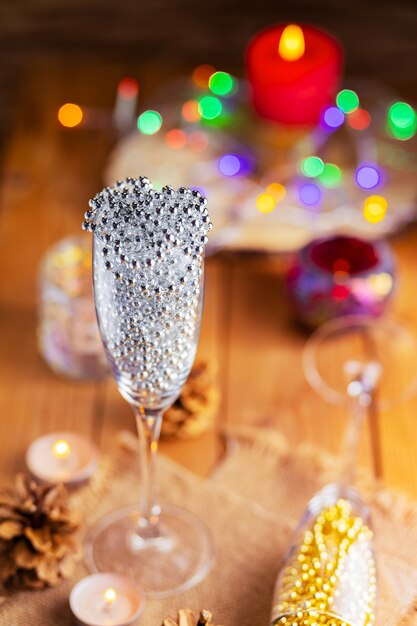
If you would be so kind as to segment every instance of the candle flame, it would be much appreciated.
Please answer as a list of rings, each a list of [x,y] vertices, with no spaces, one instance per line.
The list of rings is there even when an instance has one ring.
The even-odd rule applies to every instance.
[[[68,441],[61,439],[62,440],[58,440],[53,444],[52,449],[52,453],[56,458],[61,459],[67,458],[71,452],[71,447]]]
[[[103,598],[105,603],[107,607],[109,607],[113,605],[117,597],[117,595],[116,591],[112,588],[109,588],[104,591]]]
[[[287,61],[294,61],[299,59],[304,55],[305,49],[305,41],[302,29],[296,25],[290,24],[284,28],[280,38],[278,51],[280,56]]]

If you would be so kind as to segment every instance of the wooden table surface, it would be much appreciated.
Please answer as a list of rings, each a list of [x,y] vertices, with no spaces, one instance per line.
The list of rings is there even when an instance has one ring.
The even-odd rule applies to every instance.
[[[119,395],[112,379],[101,383],[69,381],[52,373],[39,355],[36,342],[38,263],[48,247],[61,238],[78,233],[87,201],[102,185],[102,171],[114,139],[109,134],[92,129],[64,129],[57,124],[56,111],[63,102],[72,101],[91,107],[112,107],[117,81],[127,72],[138,74],[145,97],[173,68],[122,68],[115,66],[62,66],[52,63],[32,66],[23,79],[1,173],[0,230],[0,482],[7,483],[16,471],[24,468],[24,453],[30,442],[38,435],[54,430],[74,430],[92,438],[103,450],[107,450],[118,429],[134,429],[134,422],[130,408]],[[218,363],[222,399],[217,429],[193,441],[163,443],[162,451],[199,474],[207,474],[223,452],[218,430],[223,426],[247,424],[280,429],[292,443],[311,441],[337,453],[345,421],[344,410],[327,405],[308,385],[301,370],[301,354],[306,336],[294,326],[283,289],[282,272],[284,262],[282,258],[222,253],[207,261],[206,295],[199,354]],[[381,442],[385,480],[388,485],[402,489],[417,499],[417,397],[381,415]],[[398,263],[399,286],[391,312],[417,332],[417,228],[412,228],[392,240]],[[359,458],[364,465],[370,463],[369,434],[364,431]]]

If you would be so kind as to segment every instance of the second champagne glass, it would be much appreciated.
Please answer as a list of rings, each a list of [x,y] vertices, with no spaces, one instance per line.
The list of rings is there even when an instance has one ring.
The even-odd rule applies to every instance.
[[[192,514],[178,507],[159,505],[155,480],[155,462],[163,412],[178,396],[192,366],[197,346],[203,300],[204,250],[210,225],[205,199],[197,192],[182,187],[177,191],[165,186],[160,193],[155,190],[148,179],[128,179],[102,191],[91,201],[84,228],[93,232],[94,294],[101,337],[120,392],[132,407],[135,414],[140,444],[140,505],[115,511],[96,524],[90,533],[87,549],[88,564],[95,571],[121,571],[137,578],[146,592],[154,597],[164,597],[184,591],[201,580],[210,568],[213,558],[211,538],[204,524]]]

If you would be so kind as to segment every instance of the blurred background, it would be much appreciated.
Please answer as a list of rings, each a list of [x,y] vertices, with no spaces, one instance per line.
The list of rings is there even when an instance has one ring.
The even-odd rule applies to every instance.
[[[383,79],[399,89],[405,97],[411,93],[416,81],[414,63],[417,53],[417,12],[414,0],[372,0],[322,1],[308,0],[217,0],[197,1],[175,0],[130,1],[92,0],[34,0],[7,2],[0,2],[0,42],[2,57],[0,103],[3,134],[12,113],[20,77],[33,63],[43,61],[64,65],[68,63],[119,63],[128,73],[148,62],[176,63],[191,68],[206,61],[239,73],[246,44],[252,35],[264,26],[281,21],[309,22],[331,30],[342,43],[346,54],[346,73]]]
[[[130,410],[118,394],[113,381],[96,384],[73,382],[54,376],[40,358],[36,337],[39,265],[47,250],[63,237],[78,235],[87,201],[102,187],[107,160],[118,139],[115,129],[91,127],[62,128],[56,116],[63,103],[76,103],[100,116],[100,110],[110,116],[116,102],[118,84],[125,75],[139,81],[139,99],[136,114],[154,105],[153,94],[174,76],[190,76],[194,67],[206,62],[239,78],[244,76],[244,54],[249,40],[262,28],[278,22],[310,23],[333,34],[341,42],[345,58],[344,85],[353,77],[383,83],[400,99],[417,102],[417,8],[414,0],[349,0],[342,2],[326,0],[214,0],[200,1],[174,0],[131,1],[93,0],[3,0],[0,4],[0,46],[3,54],[0,75],[0,139],[2,164],[0,178],[0,336],[3,354],[0,366],[0,411],[14,420],[12,432],[5,421],[0,432],[10,445],[0,461],[0,470],[9,473],[20,467],[27,443],[41,432],[62,428],[90,434],[100,443],[107,444],[121,427],[133,428]],[[309,387],[301,370],[301,354],[306,336],[297,329],[285,295],[282,258],[278,255],[235,255],[225,252],[209,260],[205,313],[199,349],[206,358],[219,364],[221,393],[220,422],[277,425],[289,439],[305,438],[337,452],[342,423],[334,421],[330,430],[328,407]],[[415,440],[415,417],[405,409],[395,425],[387,416],[382,435],[387,455],[386,477],[398,486],[409,473],[409,457],[397,464],[404,442]],[[407,295],[415,291],[415,227],[411,226],[404,239],[398,239],[400,287],[396,296],[394,312],[416,327],[416,308]],[[217,437],[211,436],[188,458],[187,444],[169,448],[174,457],[205,474],[218,452]],[[410,489],[417,493],[417,468]],[[344,407],[330,414],[345,415]],[[277,385],[280,373],[287,384]],[[259,378],[252,375],[256,369],[264,373]],[[242,388],[247,388],[247,398],[242,396]]]

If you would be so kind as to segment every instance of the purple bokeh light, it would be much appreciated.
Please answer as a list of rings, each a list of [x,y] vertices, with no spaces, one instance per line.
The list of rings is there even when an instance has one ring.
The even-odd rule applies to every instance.
[[[321,198],[321,191],[319,187],[315,184],[311,183],[306,183],[300,187],[299,192],[299,197],[302,203],[308,206],[315,206],[320,202]]]
[[[356,170],[355,177],[356,181],[359,187],[363,189],[372,189],[378,186],[381,181],[381,176],[379,170],[374,166],[369,165],[365,165],[360,167]]]
[[[198,191],[202,196],[207,197],[207,194],[205,190],[201,187],[194,186],[194,187],[189,188],[193,191]]]
[[[254,157],[248,152],[244,154],[236,153],[227,153],[221,156],[218,160],[218,171],[224,176],[228,177],[248,175],[254,169]]]
[[[225,176],[234,176],[240,173],[242,164],[240,159],[238,155],[234,154],[225,154],[219,158],[218,164],[218,168],[221,174]]]
[[[331,129],[335,129],[339,127],[343,124],[345,119],[345,115],[343,111],[337,107],[331,106],[325,110],[323,117],[323,121],[325,126]]]

